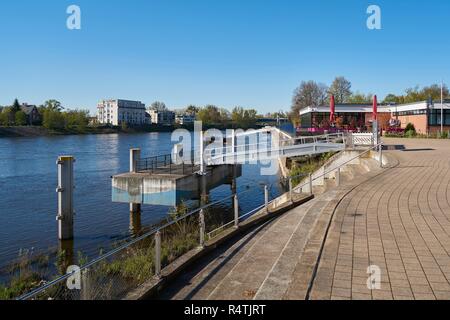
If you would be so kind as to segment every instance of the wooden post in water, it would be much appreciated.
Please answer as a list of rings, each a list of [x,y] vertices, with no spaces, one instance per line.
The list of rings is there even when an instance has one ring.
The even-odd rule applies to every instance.
[[[141,149],[137,148],[133,148],[135,149],[130,149],[130,171],[131,173],[135,173],[139,171],[138,164],[139,163],[141,156]],[[141,204],[135,203],[130,203],[130,213],[133,214],[140,214],[141,212]]]
[[[58,194],[58,214],[57,218],[58,224],[58,234],[59,240],[69,240],[73,239],[73,221],[74,213],[73,198],[74,182],[73,165],[75,161],[74,156],[60,156],[57,161],[58,169],[58,186],[56,191]]]

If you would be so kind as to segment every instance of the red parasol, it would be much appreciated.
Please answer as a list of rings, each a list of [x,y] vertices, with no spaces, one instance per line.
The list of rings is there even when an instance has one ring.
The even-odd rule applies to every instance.
[[[332,125],[335,121],[335,99],[334,95],[332,95],[330,101],[330,122]]]
[[[377,121],[377,105],[378,107],[377,97],[378,96],[374,95],[373,100],[373,121]]]

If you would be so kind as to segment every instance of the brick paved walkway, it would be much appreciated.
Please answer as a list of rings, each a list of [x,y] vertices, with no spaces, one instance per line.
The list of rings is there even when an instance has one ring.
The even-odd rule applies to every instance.
[[[399,162],[398,166],[388,170],[383,174],[359,186],[343,199],[337,208],[326,242],[311,294],[310,299],[450,299],[450,141],[427,140],[385,139],[388,145],[405,145],[407,150],[389,151]],[[377,265],[381,270],[381,290],[371,290],[367,289],[367,269],[369,265]]]
[[[313,200],[288,212],[279,218],[252,231],[238,241],[217,250],[212,256],[200,261],[162,294],[161,299],[234,299],[239,300],[262,299],[410,299],[450,299],[450,140],[432,140],[384,139],[390,149],[406,149],[387,151],[386,156],[392,160],[390,167],[380,170],[376,164],[372,171],[359,174],[360,167],[355,168],[353,178],[317,197]],[[369,290],[367,286],[368,275],[367,270],[370,265],[379,266],[381,273],[381,289]]]

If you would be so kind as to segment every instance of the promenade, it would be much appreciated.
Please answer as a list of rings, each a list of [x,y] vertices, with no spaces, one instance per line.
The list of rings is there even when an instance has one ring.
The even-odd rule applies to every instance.
[[[162,299],[310,299],[314,300],[323,299],[388,299],[450,299],[450,140],[383,139],[388,149],[385,153],[390,161],[388,168],[373,170],[345,182],[305,204],[290,211],[281,217],[253,230],[244,237],[221,248],[211,256],[203,260],[162,293]],[[381,270],[380,289],[370,290],[367,286],[367,267],[375,265]]]

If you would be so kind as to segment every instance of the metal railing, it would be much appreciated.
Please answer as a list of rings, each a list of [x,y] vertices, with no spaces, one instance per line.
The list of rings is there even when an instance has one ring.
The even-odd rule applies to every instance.
[[[137,172],[141,173],[162,174],[191,174],[199,170],[199,167],[194,160],[186,162],[184,160],[180,163],[175,163],[171,154],[152,157],[138,159],[136,164]]]
[[[154,277],[159,278],[164,267],[197,246],[203,247],[207,240],[214,238],[213,233],[218,235],[217,230],[222,229],[227,229],[230,225],[238,227],[240,222],[251,214],[257,212],[256,208],[242,215],[239,209],[239,197],[253,190],[249,189],[242,192],[228,196],[186,213],[179,215],[168,222],[124,244],[93,260],[74,272],[61,276],[30,292],[17,299],[22,300],[57,300],[61,299],[68,300],[98,300],[121,299],[130,291]],[[231,225],[228,221],[219,227],[216,223],[209,223],[211,231],[207,229],[206,217],[210,208],[231,199],[234,215]],[[72,281],[75,277],[80,277],[81,289],[69,289],[67,283]]]
[[[293,192],[296,192],[297,190],[301,190],[307,186],[311,193],[312,192],[313,182],[320,179],[325,178],[333,173],[337,173],[336,178],[338,186],[340,183],[340,174],[343,167],[350,163],[375,150],[379,151],[379,156],[378,161],[382,169],[383,167],[383,144],[382,142],[376,145],[375,145],[360,153],[356,156],[350,159],[343,162],[337,166],[330,170],[327,170],[323,173],[319,175],[314,177],[311,175],[309,175],[309,181],[302,183],[293,188]]]
[[[254,189],[250,189],[229,196],[191,211],[177,215],[171,220],[95,259],[69,274],[63,275],[20,297],[19,300],[41,299],[62,300],[105,300],[122,299],[128,293],[148,280],[161,277],[163,268],[187,252],[198,247],[204,247],[207,241],[215,237],[225,230],[232,227],[239,228],[241,222],[264,209],[268,212],[271,205],[278,205],[280,197],[271,200],[268,186],[266,185],[263,192],[264,198],[263,203],[243,214],[239,208],[239,198]],[[313,195],[313,182],[337,170],[339,173],[341,168],[349,163],[378,148],[380,153],[379,160],[382,167],[382,143],[381,143],[361,153],[357,156],[341,164],[337,167],[314,178],[310,173],[308,181],[293,187],[293,180],[305,177],[305,174],[288,178],[289,190],[284,196],[288,202],[293,202],[295,193],[302,193],[303,188],[309,184],[309,194]],[[228,221],[223,221],[213,224],[207,210],[213,206],[223,203],[232,200],[232,218]],[[78,278],[80,283],[79,288],[71,289],[67,284]]]

